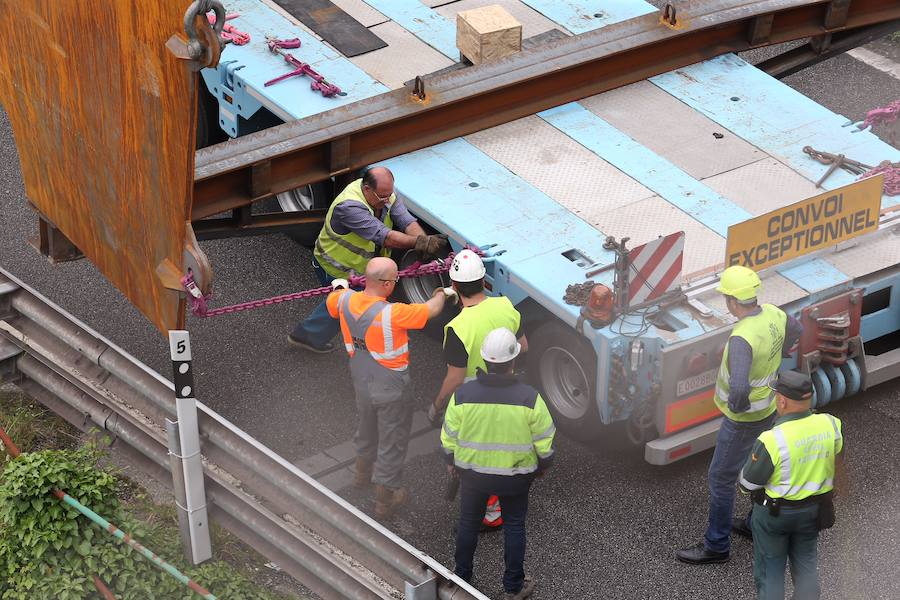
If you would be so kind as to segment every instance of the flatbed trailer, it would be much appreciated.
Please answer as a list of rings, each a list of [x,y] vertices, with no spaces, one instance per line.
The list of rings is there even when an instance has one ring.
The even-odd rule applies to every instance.
[[[712,288],[724,261],[728,226],[853,182],[857,177],[838,169],[817,189],[815,183],[828,168],[802,152],[807,145],[871,164],[900,161],[900,152],[868,132],[845,127],[847,120],[730,54],[386,161],[396,176],[396,190],[424,225],[449,235],[456,249],[466,244],[489,247],[487,281],[492,293],[508,296],[527,316],[531,345],[529,370],[542,387],[561,429],[581,439],[601,435],[603,426],[624,420],[635,443],[646,443],[645,458],[654,464],[665,464],[711,447],[720,420],[712,400],[715,373],[733,320]],[[219,68],[203,70],[204,82],[219,101],[220,126],[232,137],[252,130],[262,108],[283,120],[300,119],[321,110],[401,87],[422,73],[451,68],[460,58],[454,42],[456,12],[497,2],[469,0],[448,3],[393,0],[346,0],[338,4],[387,43],[386,47],[352,58],[342,57],[284,11],[264,0],[239,0],[228,5],[242,15],[234,23],[256,39],[300,37],[304,46],[296,53],[348,93],[340,98],[322,98],[301,77],[266,88],[264,83],[285,70],[283,63],[260,43],[226,48]],[[900,215],[892,212],[900,198],[884,196],[880,231],[764,271],[761,301],[774,303],[799,318],[831,298],[856,298],[862,309],[851,313],[858,331],[844,366],[812,357],[787,359],[784,366],[811,369],[817,380],[818,406],[899,375],[900,351],[891,340],[900,328]],[[613,287],[615,251],[603,248],[608,236],[629,238],[634,246],[683,230],[682,300],[628,312],[608,326],[596,328],[580,323],[580,308],[564,303],[567,285],[586,282],[586,273],[602,271],[591,280]],[[641,0],[620,1],[593,13],[591,3],[505,0],[499,3],[523,24],[523,39],[552,31],[577,34],[658,10]],[[406,297],[418,301],[439,282],[404,280]],[[303,195],[310,209],[321,192],[312,187]],[[847,308],[840,300],[828,305],[835,314]],[[280,205],[289,210],[291,201],[282,193]]]
[[[708,60],[383,161],[395,174],[397,192],[426,227],[449,234],[455,250],[467,244],[486,248],[490,293],[508,296],[527,316],[531,346],[528,369],[541,386],[560,428],[579,439],[602,435],[606,426],[621,422],[652,464],[666,464],[710,447],[719,423],[712,399],[714,376],[732,320],[713,288],[724,263],[729,226],[853,182],[856,177],[837,169],[818,190],[815,184],[828,168],[803,153],[805,145],[872,164],[900,161],[900,152],[870,133],[843,126],[847,121],[731,54],[710,45]],[[641,0],[608,1],[599,9],[586,0],[339,0],[334,3],[387,45],[347,58],[271,0],[232,0],[225,8],[240,15],[229,23],[251,36],[249,45],[224,47],[218,67],[201,71],[209,97],[201,101],[201,135],[215,142],[215,126],[228,137],[241,138],[282,122],[305,122],[340,106],[348,116],[367,101],[408,86],[426,105],[432,98],[426,73],[461,67],[454,41],[456,12],[499,3],[523,24],[523,37],[552,49],[571,37],[654,18],[659,9]],[[802,318],[812,332],[845,313],[851,321],[842,334],[843,353],[835,358],[822,351],[814,334],[784,366],[810,370],[816,382],[818,407],[899,375],[900,285],[897,197],[882,197],[879,230],[762,271],[762,298]],[[259,217],[241,200],[216,203],[212,190],[227,192],[227,169],[243,169],[240,140],[198,152],[192,225],[199,237],[268,231],[267,224],[293,222],[301,238],[316,232],[333,191],[326,182],[277,193],[279,208],[297,214]],[[607,240],[629,238],[632,247],[683,231],[684,251],[666,256],[681,264],[669,295],[623,312],[610,325],[595,327],[581,319],[581,308],[564,302],[568,286],[590,280],[615,288],[617,254]],[[234,192],[259,200],[292,176],[274,154],[296,152],[299,142],[283,141],[272,128],[254,138],[261,162],[252,164],[250,186]],[[291,68],[265,44],[268,38],[301,40],[293,53],[345,92],[329,99],[310,89],[310,78],[297,77],[265,85]],[[822,33],[839,26],[842,3],[774,0],[765,4],[786,10],[821,10]],[[334,135],[329,159],[335,187],[348,180],[354,138]],[[408,281],[403,285],[407,298],[417,301],[436,281]],[[766,18],[754,19],[747,47],[766,42]],[[235,210],[230,219],[206,219],[226,208]],[[676,20],[673,11],[671,29],[691,29],[691,23]],[[308,172],[296,172],[298,184],[311,181]],[[735,16],[743,9],[729,0]],[[388,119],[379,131],[391,131]]]

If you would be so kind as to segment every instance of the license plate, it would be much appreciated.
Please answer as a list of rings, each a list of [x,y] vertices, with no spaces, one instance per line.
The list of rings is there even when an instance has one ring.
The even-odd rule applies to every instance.
[[[700,374],[678,381],[677,386],[676,395],[679,397],[689,394],[693,392],[715,384],[718,369],[712,369]]]

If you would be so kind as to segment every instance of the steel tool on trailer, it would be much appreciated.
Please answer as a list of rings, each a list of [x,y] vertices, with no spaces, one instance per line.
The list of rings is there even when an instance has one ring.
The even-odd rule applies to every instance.
[[[825,173],[816,183],[816,187],[821,188],[825,180],[839,167],[855,175],[860,175],[872,169],[873,167],[848,158],[842,154],[837,155],[826,152],[819,151],[809,146],[804,146],[803,151],[812,158],[823,164],[830,165],[828,169]]]
[[[280,55],[289,64],[293,66],[295,70],[268,81],[263,85],[267,87],[289,78],[297,76],[308,76],[313,80],[310,87],[313,91],[318,91],[325,97],[332,97],[336,95],[346,95],[338,86],[330,83],[307,63],[303,62],[283,50],[288,49],[295,49],[301,47],[301,41],[297,38],[282,40],[272,37],[267,37],[267,44],[271,52]]]
[[[232,25],[228,24],[227,21],[232,20],[241,16],[237,13],[228,13],[225,18],[226,22],[223,26],[220,37],[224,42],[231,43],[239,46],[248,44],[251,39],[249,34],[241,31]],[[207,17],[209,21],[210,25],[214,25],[216,21],[215,13],[207,13]]]

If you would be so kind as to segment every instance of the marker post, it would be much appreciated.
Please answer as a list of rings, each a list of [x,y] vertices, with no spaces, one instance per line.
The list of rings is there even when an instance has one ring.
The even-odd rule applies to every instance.
[[[183,523],[182,513],[186,514],[190,545],[190,557],[193,564],[199,564],[211,558],[212,554],[208,522],[204,477],[201,460],[199,430],[192,369],[192,360],[189,333],[183,330],[169,330],[170,352],[173,368],[176,397],[177,431],[177,443],[170,437],[169,455],[179,460],[181,473],[173,473],[173,479],[176,489],[183,484],[184,495],[176,494],[176,503],[179,513],[179,521]],[[185,500],[184,505],[178,502],[179,495]]]

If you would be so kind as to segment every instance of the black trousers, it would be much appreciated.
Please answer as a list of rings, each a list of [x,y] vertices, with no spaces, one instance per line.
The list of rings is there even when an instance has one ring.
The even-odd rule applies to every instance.
[[[455,555],[455,573],[467,581],[471,581],[478,536],[484,514],[484,507],[490,495],[498,495],[503,511],[503,524],[505,569],[503,577],[503,587],[506,592],[515,593],[520,591],[524,582],[524,564],[526,545],[526,534],[525,523],[527,514],[529,489],[533,479],[533,475],[502,476],[481,474],[463,470],[461,474],[460,497],[460,514]]]

